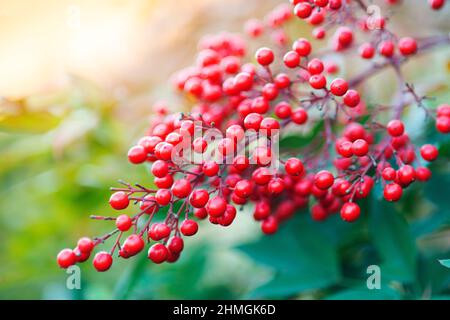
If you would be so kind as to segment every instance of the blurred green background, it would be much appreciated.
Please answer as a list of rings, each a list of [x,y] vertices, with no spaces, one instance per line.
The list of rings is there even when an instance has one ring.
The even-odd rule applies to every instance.
[[[4,71],[0,80],[0,299],[144,299],[253,298],[374,298],[391,299],[450,298],[450,271],[437,261],[450,258],[450,214],[447,187],[450,183],[450,146],[448,137],[437,134],[430,120],[426,120],[422,111],[412,106],[407,114],[407,128],[417,143],[431,142],[440,146],[441,158],[433,164],[433,177],[430,182],[410,187],[399,204],[388,204],[374,196],[363,203],[363,218],[355,224],[345,224],[336,216],[323,223],[312,222],[307,212],[300,212],[273,237],[263,237],[251,217],[251,208],[244,209],[230,228],[224,228],[202,223],[198,236],[186,240],[186,249],[178,263],[158,266],[148,262],[145,253],[128,261],[117,261],[108,273],[96,273],[89,262],[82,264],[82,290],[66,290],[67,273],[56,266],[55,257],[60,248],[73,246],[78,238],[85,235],[98,235],[109,230],[109,223],[89,220],[89,214],[113,214],[108,205],[109,189],[119,179],[151,185],[147,167],[129,165],[125,156],[128,148],[145,130],[151,114],[151,104],[159,98],[167,99],[173,111],[182,109],[186,102],[172,93],[168,79],[171,73],[193,61],[197,41],[203,34],[223,30],[240,31],[242,23],[251,16],[260,18],[279,1],[232,1],[196,0],[183,5],[178,1],[51,1],[35,2],[36,10],[29,10],[29,1],[0,2],[7,16],[0,24],[8,34],[0,42],[0,66]],[[450,50],[444,48],[411,62],[405,69],[408,80],[415,83],[419,92],[436,98],[427,102],[431,108],[450,100]],[[361,88],[369,105],[390,100],[395,89],[389,70],[373,78],[366,86]],[[425,27],[417,31],[423,35],[448,32],[448,7],[438,18],[424,18]],[[410,35],[411,19],[425,7],[407,8],[392,15],[401,33]],[[370,291],[366,289],[366,268],[373,263],[382,267],[382,289]],[[341,66],[341,74],[348,78],[367,62],[353,60],[351,66],[340,58],[331,55]],[[294,23],[287,28],[293,38],[307,35],[310,30]],[[45,23],[36,21],[38,14],[46,15]],[[179,44],[187,35],[191,41]],[[27,23],[16,23],[19,16]]]

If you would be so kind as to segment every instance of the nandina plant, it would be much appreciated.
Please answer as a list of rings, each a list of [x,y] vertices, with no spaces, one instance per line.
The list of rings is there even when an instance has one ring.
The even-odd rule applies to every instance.
[[[223,33],[203,39],[194,65],[177,73],[172,80],[176,90],[195,104],[189,113],[171,113],[164,103],[154,104],[155,115],[148,131],[127,153],[130,163],[148,165],[155,182],[152,187],[120,181],[121,186],[113,188],[109,203],[112,209],[119,211],[133,205],[137,207],[134,215],[90,216],[94,219],[110,221],[115,225],[111,232],[95,238],[81,237],[74,249],[64,249],[56,256],[59,266],[64,268],[89,259],[94,249],[113,239],[109,251],[98,251],[93,258],[94,269],[104,272],[111,267],[114,257],[126,259],[138,254],[150,243],[147,256],[155,264],[177,261],[184,248],[183,238],[195,235],[199,230],[198,219],[223,227],[231,225],[238,218],[240,209],[249,206],[263,233],[269,235],[276,233],[281,223],[285,223],[301,209],[309,208],[311,219],[320,222],[337,213],[345,223],[354,222],[365,214],[359,203],[369,196],[377,184],[381,186],[383,201],[394,202],[401,199],[405,189],[416,183],[426,182],[433,174],[426,164],[438,158],[438,147],[431,144],[416,145],[410,139],[403,120],[405,109],[426,114],[426,121],[433,122],[436,131],[445,135],[450,131],[450,105],[443,104],[432,110],[427,107],[426,100],[404,76],[402,66],[414,57],[439,46],[449,46],[449,34],[417,38],[413,34],[402,37],[389,27],[389,19],[362,0],[294,0],[274,8],[263,21],[252,19],[244,25],[245,35]],[[300,27],[306,23],[313,25],[312,37],[316,40],[329,39],[330,50],[342,56],[355,56],[367,60],[367,67],[349,79],[338,77],[340,65],[329,59],[306,38],[290,39],[284,28],[287,23]],[[358,88],[379,71],[388,68],[395,72],[397,83],[397,99],[389,105],[366,102]],[[265,33],[270,33],[272,41],[247,56],[247,41],[256,41]],[[313,138],[306,144],[297,146],[282,142],[298,130]],[[445,1],[429,1],[430,9],[439,10],[445,5]],[[380,7],[401,5],[399,1],[380,1]]]

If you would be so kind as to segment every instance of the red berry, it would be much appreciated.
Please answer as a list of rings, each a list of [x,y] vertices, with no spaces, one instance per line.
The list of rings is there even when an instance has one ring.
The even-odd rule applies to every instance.
[[[347,92],[348,88],[348,84],[344,79],[338,78],[334,80],[333,80],[330,86],[330,90],[333,95],[338,96],[342,96]]]
[[[166,238],[170,235],[171,231],[170,227],[168,226],[164,223],[156,223],[151,225],[150,230],[149,228],[148,236],[155,241],[158,241],[162,239]]]
[[[275,178],[275,179],[270,180],[268,184],[267,189],[269,193],[275,195],[279,194],[284,191],[285,188],[283,180],[279,178]]]
[[[175,236],[171,238],[168,244],[168,250],[173,253],[176,254],[180,254],[184,247],[184,242],[182,238],[177,236]]]
[[[254,210],[253,216],[255,220],[260,221],[258,220],[263,220],[265,219],[270,215],[271,211],[270,203],[268,201],[264,201],[264,200],[256,203]]]
[[[438,116],[436,120],[436,129],[440,132],[446,134],[450,132],[450,117],[444,116]]]
[[[284,101],[280,101],[275,107],[275,111],[274,109],[275,114],[278,118],[283,119],[289,118],[292,112],[292,108],[290,104]]]
[[[438,106],[436,112],[437,117],[450,117],[450,105],[446,104],[442,104]]]
[[[394,53],[394,49],[395,49],[394,45],[392,41],[387,40],[380,43],[379,48],[379,50],[380,54],[386,57],[392,57]]]
[[[311,15],[312,11],[312,7],[310,3],[304,2],[300,2],[302,3],[298,3],[294,8],[294,14],[300,18],[302,19],[306,19],[307,18]]]
[[[293,113],[291,114],[291,118],[293,122],[300,125],[305,123],[306,122],[308,118],[308,114],[307,113],[303,108],[299,107],[300,108],[295,109]]]
[[[396,178],[397,174],[395,170],[391,167],[386,167],[388,168],[383,169],[382,174],[383,179],[387,181],[394,181]]]
[[[96,270],[100,272],[102,272],[106,271],[111,267],[113,260],[111,255],[105,251],[101,251],[96,254],[93,260],[93,265]]]
[[[182,179],[175,181],[171,189],[173,195],[179,198],[185,198],[191,193],[192,187],[190,182],[186,179]]]
[[[319,89],[323,89],[326,85],[326,79],[324,75],[320,74],[314,74],[316,75],[312,75],[309,79],[309,83],[312,88],[319,90]]]
[[[169,189],[160,189],[156,192],[155,197],[156,201],[159,205],[164,206],[170,203],[171,199],[172,199],[172,195]]]
[[[122,252],[126,257],[130,257],[135,255],[142,251],[145,246],[145,243],[141,236],[140,236],[136,234],[132,234],[126,239],[122,247]]]
[[[295,176],[301,175],[303,172],[304,168],[303,164],[299,159],[295,158],[289,158],[285,163],[285,169],[288,174]]]
[[[375,48],[369,43],[363,43],[359,48],[359,53],[361,57],[365,59],[372,59],[375,53]]]
[[[284,55],[283,60],[284,64],[289,68],[295,68],[299,66],[300,62],[300,55],[295,51],[289,51]]]
[[[160,243],[156,243],[149,248],[148,254],[148,258],[154,262],[154,263],[159,264],[167,260],[169,254],[168,250],[164,245]]]
[[[334,181],[334,177],[333,176],[329,171],[323,170],[322,170],[315,175],[314,180],[314,185],[318,188],[322,190],[325,190],[329,188],[333,185]]]
[[[227,203],[225,199],[219,196],[215,196],[209,200],[206,206],[206,209],[209,215],[213,217],[220,217],[225,212],[227,205]]]
[[[408,185],[415,180],[415,172],[413,167],[409,165],[404,165],[403,167],[398,170],[397,175],[398,181],[399,181],[401,185],[406,186]]]
[[[73,250],[69,249],[64,249],[60,251],[57,256],[57,261],[58,265],[62,268],[67,268],[73,265],[77,262],[77,258]]]
[[[261,225],[262,232],[268,235],[276,233],[278,229],[278,223],[277,219],[271,216],[270,216],[264,220]]]
[[[434,10],[438,10],[442,8],[445,4],[445,0],[428,0],[430,7]]]
[[[414,54],[417,50],[417,44],[416,40],[410,37],[404,37],[399,40],[398,46],[400,51],[402,55],[406,56]]]
[[[300,38],[294,42],[292,48],[295,51],[301,56],[305,57],[309,55],[311,51],[311,46],[310,42],[306,39],[302,38]]]
[[[249,165],[249,160],[246,156],[242,155],[237,155],[233,160],[233,167],[239,171],[243,171],[247,169]]]
[[[429,144],[425,144],[427,145],[423,145],[420,149],[420,152],[423,159],[427,161],[434,161],[438,156],[438,149],[434,146]]]
[[[349,141],[342,141],[344,142],[340,142],[337,146],[337,152],[342,156],[346,158],[349,158],[353,156],[353,152],[352,147],[353,149],[353,143]]]
[[[272,176],[268,168],[257,168],[252,174],[252,179],[256,184],[261,185],[265,185],[271,180]]]
[[[431,176],[431,172],[428,168],[424,167],[419,167],[415,169],[416,176],[417,180],[424,182],[429,180]]]
[[[122,214],[124,215],[119,215],[116,219],[116,226],[119,230],[123,232],[127,231],[131,228],[132,224],[132,220],[128,215]]]
[[[253,188],[253,187],[250,181],[245,179],[243,179],[236,183],[235,188],[234,186],[234,191],[236,195],[242,198],[246,198],[250,196],[252,192]]]
[[[369,149],[369,145],[368,144],[365,140],[361,139],[358,139],[353,142],[352,147],[353,154],[360,157],[364,156],[368,153]]]
[[[210,177],[216,176],[219,171],[220,167],[219,166],[216,162],[212,161],[208,161],[203,164],[202,169],[203,173],[207,176]]]
[[[398,137],[404,134],[404,125],[402,121],[398,120],[391,120],[387,125],[387,130],[390,136],[391,135],[393,137]]]
[[[265,66],[270,65],[274,60],[274,55],[272,50],[268,48],[263,47],[263,48],[258,49],[255,55],[257,61],[260,65]]]
[[[281,73],[276,76],[275,75],[274,83],[278,89],[284,89],[290,86],[291,82],[291,81],[288,75],[283,73]]]
[[[324,69],[324,66],[321,60],[314,58],[307,64],[308,71],[311,75],[318,74],[322,73]]]
[[[128,152],[128,158],[131,163],[135,164],[139,164],[145,162],[147,158],[147,153],[144,147],[140,145],[136,145],[138,146],[133,146]]]
[[[196,234],[198,230],[198,225],[196,221],[192,220],[184,220],[180,228],[181,233],[186,236],[191,236]]]
[[[344,104],[351,108],[356,107],[360,102],[360,96],[358,92],[356,90],[350,89],[344,94],[343,98]]]
[[[384,188],[384,198],[388,201],[397,201],[401,198],[403,191],[402,187],[399,185],[395,183],[389,183],[391,184],[387,184]]]
[[[122,210],[128,207],[129,203],[129,199],[127,194],[126,193],[122,191],[119,191],[112,194],[109,200],[109,202],[112,208],[116,210]]]
[[[154,176],[159,178],[163,177],[167,175],[169,170],[169,166],[167,162],[160,160],[158,160],[154,162],[151,168],[151,171]]]
[[[196,208],[203,208],[207,203],[209,199],[209,194],[207,190],[203,189],[197,189],[192,192],[189,200],[191,205]]]
[[[93,250],[94,246],[94,242],[89,238],[87,237],[83,237],[78,240],[77,245],[78,248],[81,253],[89,253]]]
[[[262,115],[258,113],[251,113],[247,115],[244,120],[244,127],[247,129],[252,129],[258,131],[260,127],[260,125],[263,119]]]
[[[360,208],[356,203],[350,202],[346,202],[342,207],[340,211],[341,218],[345,221],[348,222],[353,222],[357,220],[359,218],[360,214]]]
[[[311,216],[313,220],[318,221],[322,221],[326,219],[328,215],[327,211],[323,206],[319,204],[315,204],[311,209]]]

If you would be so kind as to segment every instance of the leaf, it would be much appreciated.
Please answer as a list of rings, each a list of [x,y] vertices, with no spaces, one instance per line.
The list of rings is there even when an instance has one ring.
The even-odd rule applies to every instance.
[[[443,260],[439,260],[439,263],[445,267],[448,268],[450,268],[450,259],[445,259]]]
[[[394,206],[384,201],[384,199],[377,199],[372,196],[371,211],[369,217],[369,231],[374,245],[382,261],[381,271],[382,275],[385,279],[401,281],[402,282],[412,282],[416,277],[417,253],[415,243],[407,223],[403,216],[394,210]]]
[[[397,300],[401,298],[399,292],[391,288],[384,284],[382,284],[380,289],[376,289],[370,290],[364,287],[347,289],[337,292],[326,297],[325,299],[330,300]]]
[[[311,220],[309,216],[301,215],[282,227],[278,233],[272,236],[264,237],[256,242],[237,247],[256,262],[272,268],[276,273],[273,279],[250,293],[250,297],[281,297],[312,289],[324,288],[337,282],[340,277],[340,273],[336,246],[329,239]]]
[[[289,135],[282,138],[281,137],[280,144],[280,149],[296,149],[301,148],[307,145],[322,131],[323,125],[323,121],[321,121],[311,130],[306,134],[304,135]]]

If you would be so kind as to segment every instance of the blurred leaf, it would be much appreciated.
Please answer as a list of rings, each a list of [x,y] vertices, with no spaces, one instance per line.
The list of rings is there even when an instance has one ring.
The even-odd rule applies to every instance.
[[[360,288],[354,288],[343,290],[333,294],[326,296],[326,300],[397,300],[402,298],[399,292],[389,287],[385,284],[381,284],[381,289],[376,289],[370,290],[367,288],[362,287]]]
[[[442,265],[447,268],[450,268],[450,259],[446,259],[444,260],[439,260],[439,263]]]
[[[336,246],[313,224],[308,222],[309,216],[302,215],[291,220],[280,229],[275,235],[264,237],[256,242],[237,247],[256,262],[274,268],[275,276],[272,280],[250,293],[250,297],[273,297],[286,296],[306,290],[323,288],[337,282],[340,276]]]
[[[417,254],[414,240],[411,235],[408,224],[402,215],[395,211],[393,204],[387,202],[383,199],[378,199],[374,196],[372,199],[371,211],[369,217],[369,231],[374,244],[382,261],[381,267],[383,276],[386,279],[404,282],[413,282],[416,276],[416,260]]]
[[[309,144],[313,140],[317,137],[318,134],[322,131],[323,125],[323,121],[320,121],[307,134],[303,135],[295,134],[297,135],[289,135],[281,138],[280,143],[280,148],[285,149],[294,149],[301,148]]]

